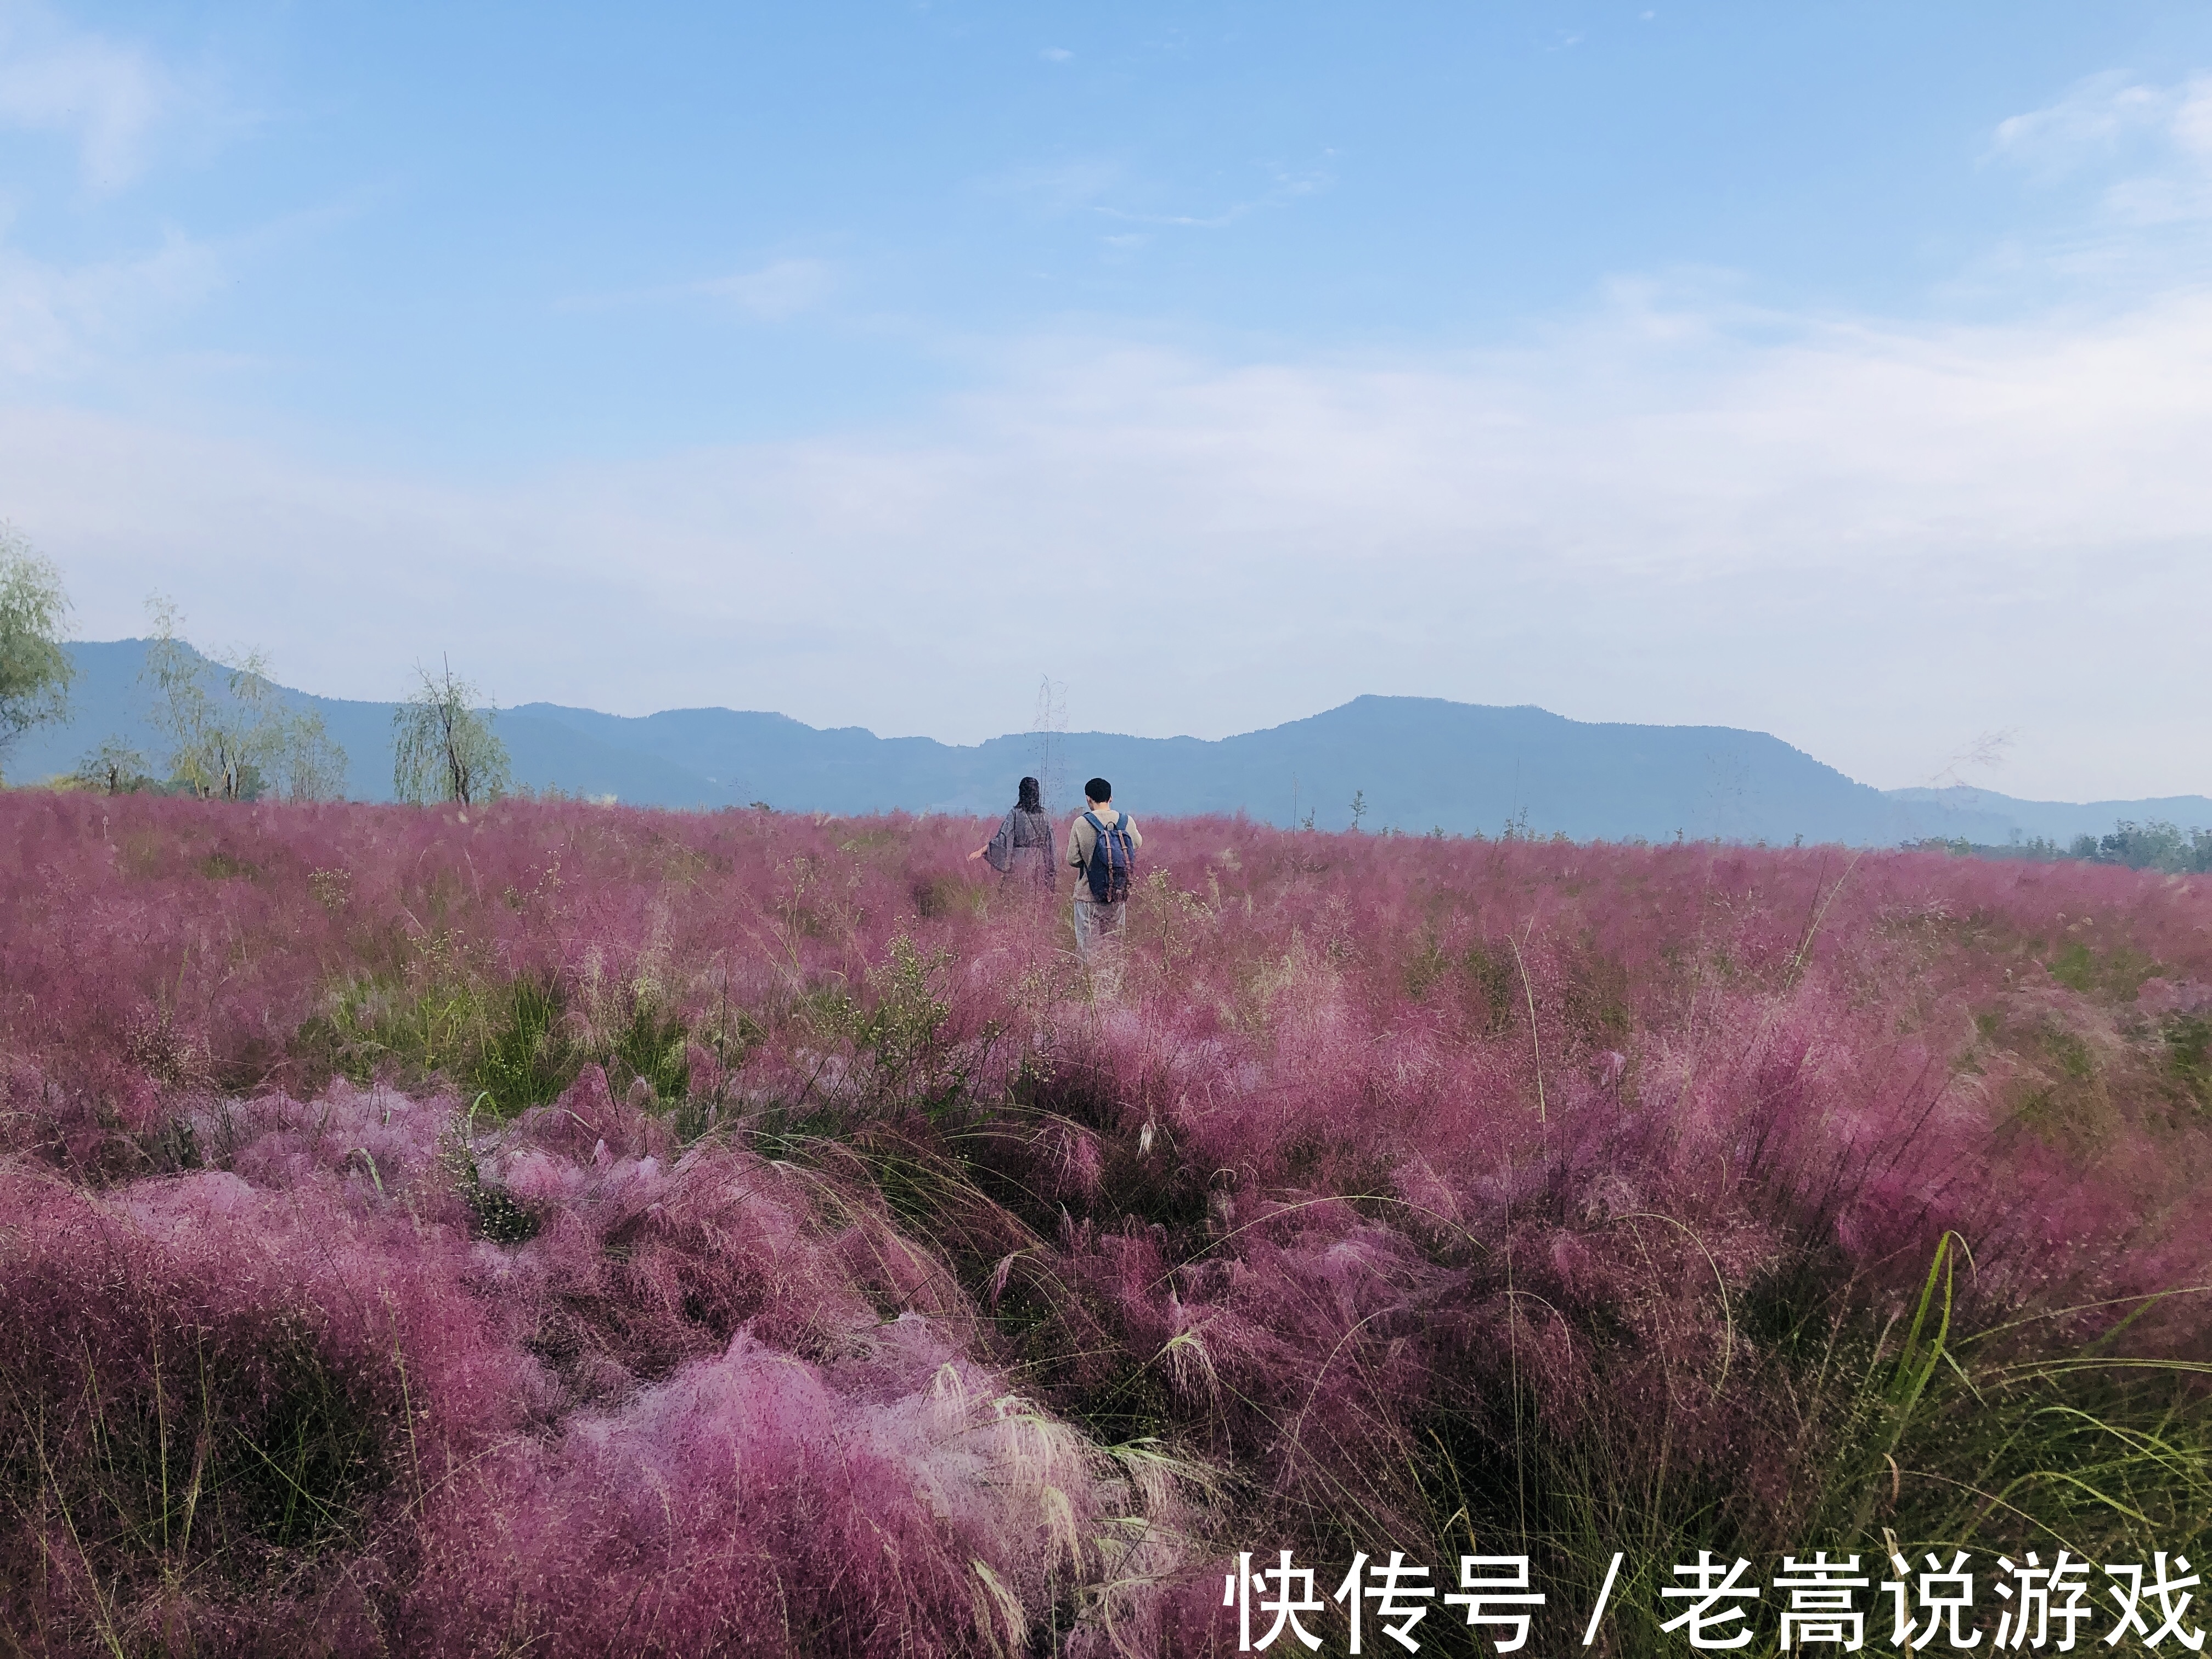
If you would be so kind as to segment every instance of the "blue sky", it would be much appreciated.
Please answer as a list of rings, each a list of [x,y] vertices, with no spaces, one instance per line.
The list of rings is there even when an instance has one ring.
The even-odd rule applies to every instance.
[[[0,512],[64,566],[88,638],[137,631],[149,591],[174,593],[198,638],[267,647],[284,679],[337,696],[393,696],[414,659],[448,652],[507,702],[547,697],[622,711],[714,702],[967,741],[1027,723],[1041,674],[1065,679],[1074,725],[1212,736],[1300,716],[1367,690],[1540,704],[1579,718],[1758,726],[1882,786],[1953,778],[2055,797],[2212,791],[2202,726],[2211,598],[2212,14],[2199,5],[1575,5],[55,6],[0,3]]]

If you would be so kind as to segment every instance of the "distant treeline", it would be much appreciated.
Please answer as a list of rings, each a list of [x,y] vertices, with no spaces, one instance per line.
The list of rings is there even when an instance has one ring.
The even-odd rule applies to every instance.
[[[152,793],[237,802],[278,797],[296,801],[343,799],[348,758],[313,708],[295,707],[269,677],[265,655],[248,649],[210,659],[182,639],[175,603],[156,594],[148,603],[155,626],[139,678],[159,753],[150,757],[119,734],[104,738],[51,785],[117,794]],[[393,796],[410,803],[456,802],[465,807],[514,793],[511,762],[481,692],[443,660],[437,673],[416,664],[415,689],[392,710]],[[0,522],[0,761],[8,760],[12,743],[36,726],[66,721],[76,668],[62,643],[71,607],[57,568],[11,526]]]
[[[2002,844],[1976,844],[1965,839],[1928,838],[1911,844],[1921,849],[1946,851],[1956,856],[2045,861],[2067,860],[2093,862],[2174,873],[2212,873],[2212,830],[2181,828],[2171,823],[2154,820],[2145,823],[2121,820],[2112,831],[2100,837],[2084,834],[2066,843],[2039,837]]]

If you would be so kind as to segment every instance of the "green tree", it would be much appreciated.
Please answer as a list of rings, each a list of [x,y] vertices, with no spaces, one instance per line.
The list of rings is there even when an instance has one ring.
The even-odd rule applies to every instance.
[[[169,740],[168,764],[173,782],[199,799],[252,799],[273,792],[292,800],[329,799],[341,793],[345,762],[343,750],[329,738],[319,714],[288,706],[267,673],[266,654],[255,651],[234,652],[222,659],[204,656],[178,635],[180,617],[173,601],[157,596],[149,603],[155,625],[142,677],[155,691],[153,723]]]
[[[2117,823],[2114,832],[2101,836],[2081,855],[2099,862],[2118,864],[2137,869],[2151,868],[2169,873],[2200,872],[2212,868],[2212,833],[2203,830],[2185,830],[2169,822],[2154,820],[2142,824],[2124,819]],[[2085,836],[2077,840],[2077,848],[2090,839]]]
[[[153,781],[147,773],[148,761],[142,752],[120,738],[110,737],[82,757],[70,779],[78,788],[112,794],[135,793],[150,787]]]
[[[417,805],[450,800],[465,806],[499,797],[511,787],[509,757],[493,727],[496,710],[487,703],[480,707],[481,693],[473,684],[456,676],[447,661],[436,675],[417,665],[420,685],[394,713],[394,791],[399,799]]]
[[[57,568],[11,526],[0,523],[0,758],[24,732],[40,722],[63,718],[67,709],[67,691],[74,670],[59,641],[70,610]]]

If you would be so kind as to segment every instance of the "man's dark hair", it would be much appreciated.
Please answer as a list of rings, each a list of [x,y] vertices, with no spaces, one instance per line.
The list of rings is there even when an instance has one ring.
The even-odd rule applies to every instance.
[[[1112,796],[1112,787],[1109,782],[1102,777],[1093,777],[1085,783],[1085,789],[1086,799],[1091,802],[1102,804],[1111,801]]]

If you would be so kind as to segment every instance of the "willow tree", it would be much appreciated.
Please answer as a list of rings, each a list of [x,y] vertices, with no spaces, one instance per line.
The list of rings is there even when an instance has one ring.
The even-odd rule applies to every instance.
[[[68,689],[74,670],[59,641],[70,610],[56,568],[10,526],[0,525],[0,757],[31,726],[66,715]]]
[[[510,787],[510,765],[507,750],[494,729],[495,709],[487,703],[480,707],[481,694],[473,684],[454,675],[447,661],[435,675],[417,665],[420,685],[394,712],[394,793],[399,799],[418,805],[447,800],[465,806],[496,798]]]
[[[265,654],[250,649],[213,659],[197,650],[177,632],[180,617],[173,601],[158,596],[149,602],[155,624],[142,677],[154,690],[153,725],[169,740],[166,758],[173,783],[199,799],[253,799],[273,792],[294,801],[331,798],[343,791],[345,753],[328,735],[318,714],[292,705],[268,675]]]

